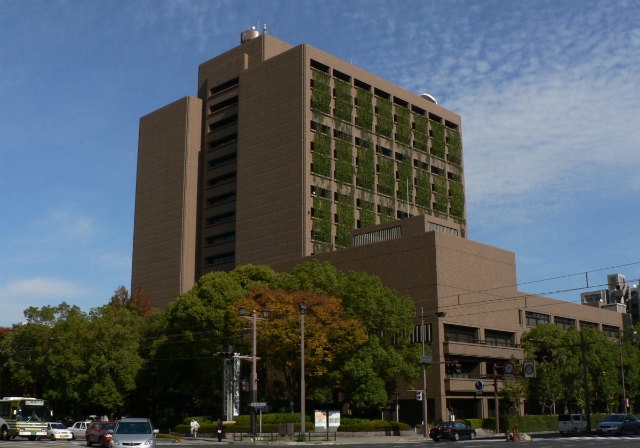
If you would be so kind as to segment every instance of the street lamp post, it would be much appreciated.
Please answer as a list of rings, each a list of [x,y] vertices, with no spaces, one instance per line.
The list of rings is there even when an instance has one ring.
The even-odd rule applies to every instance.
[[[300,304],[301,320],[301,385],[301,403],[300,407],[301,411],[301,427],[300,431],[303,438],[305,434],[306,405],[305,407],[305,369],[304,365],[305,355],[305,348],[304,325],[304,319],[306,308],[305,304]]]
[[[621,377],[623,395],[622,404],[624,408],[624,413],[627,414],[627,404],[625,382],[623,365],[622,346],[622,335],[620,335],[619,340],[620,367]]]
[[[428,409],[427,394],[426,367],[427,369],[426,363],[422,363],[423,400],[423,437],[428,437]],[[421,307],[421,325],[420,329],[422,346],[422,356],[425,357],[425,342],[426,336],[425,331],[424,318],[423,307]]]
[[[258,318],[255,308],[252,312],[251,316],[245,316],[246,308],[244,307],[239,307],[239,314],[241,318],[252,320],[252,352],[251,356],[252,366],[250,382],[251,384],[251,397],[252,403],[256,403],[258,399],[258,388],[257,365],[257,349],[256,351],[257,343],[257,321],[262,320],[267,320],[269,313],[268,309],[263,311],[263,318]],[[250,433],[256,435],[256,412],[255,407],[251,406],[250,411]]]

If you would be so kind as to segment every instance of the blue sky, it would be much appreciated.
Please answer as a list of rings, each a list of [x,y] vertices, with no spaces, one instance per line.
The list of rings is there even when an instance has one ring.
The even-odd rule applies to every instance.
[[[584,287],[587,270],[591,286],[604,283],[608,273],[619,272],[636,281],[640,276],[640,25],[639,1],[322,1],[186,1],[0,0],[0,326],[19,322],[26,307],[58,304],[63,301],[88,309],[106,303],[115,289],[130,282],[138,123],[141,116],[184,96],[196,94],[197,65],[239,44],[240,32],[255,24],[291,44],[309,43],[416,93],[430,92],[447,108],[462,115],[469,235],[474,240],[516,252],[520,290],[537,293]],[[547,295],[576,301],[582,290]],[[558,276],[556,281],[531,282]]]

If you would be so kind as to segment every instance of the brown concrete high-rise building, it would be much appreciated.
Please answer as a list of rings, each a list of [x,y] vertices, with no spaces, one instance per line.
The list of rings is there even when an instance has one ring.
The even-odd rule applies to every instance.
[[[304,43],[294,47],[268,35],[253,30],[242,34],[244,43],[200,65],[197,97],[186,97],[141,118],[140,129],[133,254],[132,287],[143,287],[156,307],[165,304],[192,287],[195,279],[212,270],[229,270],[246,263],[284,266],[304,257],[351,246],[351,230],[417,215],[428,215],[429,227],[466,238],[466,220],[460,116],[438,105],[430,95],[417,95]]]
[[[598,302],[586,306],[517,291],[515,253],[468,240],[467,230],[460,116],[438,105],[430,95],[417,95],[308,45],[293,46],[253,30],[242,34],[244,43],[200,65],[197,97],[185,97],[140,119],[140,127],[132,276],[132,288],[143,287],[158,308],[189,289],[202,274],[246,264],[267,264],[278,270],[288,270],[306,258],[328,261],[341,270],[358,270],[378,275],[385,285],[413,298],[417,310],[413,342],[428,343],[434,362],[425,376],[428,423],[454,415],[463,418],[493,416],[498,405],[492,380],[480,391],[475,390],[479,380],[493,378],[494,367],[525,358],[520,336],[539,324],[552,324],[565,328],[597,328],[611,338],[619,338],[622,327],[632,321],[623,309],[606,309]],[[399,391],[404,421],[419,423],[421,412],[411,388],[424,389],[421,383]],[[446,369],[455,364],[455,373]]]

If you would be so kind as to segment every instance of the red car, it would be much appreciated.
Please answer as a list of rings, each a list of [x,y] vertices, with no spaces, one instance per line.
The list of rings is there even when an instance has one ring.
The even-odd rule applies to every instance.
[[[108,447],[110,443],[114,428],[117,422],[115,421],[95,421],[97,422],[92,422],[87,426],[86,435],[86,446],[91,447],[94,443],[98,444],[102,447]]]

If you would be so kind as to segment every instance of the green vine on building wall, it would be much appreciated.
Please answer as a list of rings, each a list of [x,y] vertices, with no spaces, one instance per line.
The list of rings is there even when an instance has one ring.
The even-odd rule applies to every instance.
[[[350,201],[343,200],[341,199],[338,203],[337,209],[338,217],[338,222],[336,234],[336,245],[339,247],[349,247],[351,244],[351,237],[350,239],[351,232],[355,227],[355,210],[353,202],[353,196]]]
[[[331,177],[331,162],[332,158],[331,149],[331,139],[329,136],[319,133],[315,133],[313,142],[312,167],[313,173],[328,177]]]
[[[415,128],[413,132],[413,138],[414,140],[413,145],[415,149],[426,152],[428,151],[428,142],[429,138],[428,127],[428,120],[425,116],[414,113],[413,118],[415,124]]]
[[[358,147],[357,150],[358,158],[358,162],[356,180],[356,185],[364,190],[373,191],[375,182],[375,160],[373,148],[368,148]]]
[[[374,201],[372,193],[362,192],[362,195],[360,205],[360,223],[361,227],[366,227],[371,226],[376,224],[376,213]]]
[[[378,178],[377,191],[382,194],[390,196],[394,196],[395,182],[395,168],[393,160],[382,156],[378,156]]]
[[[441,175],[437,175],[433,177],[433,181],[435,188],[435,193],[439,194],[443,194],[447,195],[448,194],[447,185],[447,178]]]
[[[397,161],[398,178],[397,195],[398,198],[407,202],[412,202],[411,197],[413,194],[413,172],[411,151],[409,147],[401,146],[401,152],[403,155],[403,159]]]
[[[327,74],[318,70],[312,70],[313,82],[313,88],[311,102],[312,109],[322,112],[326,114],[330,114],[331,106],[331,98],[332,98],[330,82],[331,77]]]
[[[430,121],[433,134],[432,141],[432,155],[439,157],[444,159],[445,155],[445,130],[444,125],[434,121]]]
[[[340,138],[336,139],[336,156],[337,154],[335,177],[336,181],[348,184],[353,184],[353,177],[355,173],[355,168],[353,162],[353,148],[351,140],[353,140],[349,134],[348,138]]]
[[[383,223],[395,221],[397,218],[396,219],[395,207],[394,205],[380,205],[380,222]]]
[[[434,207],[435,211],[440,213],[447,216],[448,210],[449,198],[447,194],[435,193],[435,205]]]
[[[378,110],[377,115],[377,132],[382,135],[391,138],[393,131],[393,122],[392,105],[391,101],[381,97],[376,97],[377,107]]]
[[[405,145],[410,145],[411,143],[412,132],[411,127],[411,113],[408,108],[395,104],[396,126],[396,140],[401,143]]]
[[[452,130],[447,130],[448,138],[448,144],[449,148],[448,153],[448,161],[453,164],[457,165],[461,165],[462,159],[462,146],[459,132]]]
[[[450,183],[450,192],[451,214],[454,216],[461,218],[464,216],[465,199],[464,195],[464,191],[462,183],[457,181],[451,180]]]
[[[352,118],[353,103],[352,92],[352,88],[351,84],[336,78],[334,82],[336,94],[335,107],[335,112],[334,114],[335,118],[348,122],[351,122]]]
[[[364,128],[369,131],[371,130],[373,123],[373,114],[372,95],[370,91],[357,87],[357,101],[358,107],[356,111],[356,125]]]
[[[313,231],[312,239],[320,243],[331,244],[332,217],[331,208],[331,200],[319,197],[314,197]]]
[[[422,207],[429,209],[431,208],[431,202],[432,190],[430,176],[428,172],[421,170],[416,170],[416,197],[415,201],[417,206]]]

